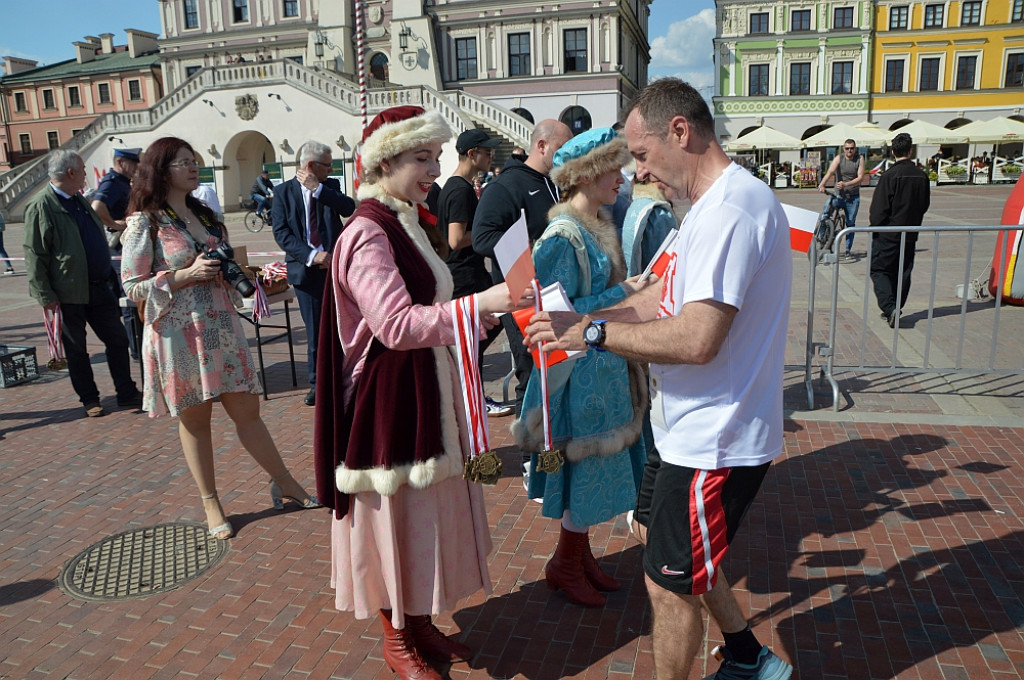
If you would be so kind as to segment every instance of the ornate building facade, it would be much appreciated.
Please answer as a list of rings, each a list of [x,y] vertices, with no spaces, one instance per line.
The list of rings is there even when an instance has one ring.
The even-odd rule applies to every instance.
[[[82,152],[88,164],[104,167],[109,161],[113,133],[127,145],[144,147],[160,136],[171,134],[188,138],[200,155],[225,207],[238,206],[262,165],[278,164],[288,178],[299,144],[310,138],[332,144],[346,181],[351,188],[354,146],[361,136],[363,117],[395,104],[415,104],[441,111],[457,134],[468,127],[482,127],[505,140],[505,149],[528,145],[533,122],[546,118],[562,119],[576,132],[616,122],[619,112],[647,80],[649,0],[510,0],[501,4],[488,0],[158,0],[162,28],[159,57],[168,95],[139,113],[122,110],[101,116],[65,144]],[[26,196],[46,178],[38,162],[0,176],[0,209],[16,215]],[[442,173],[452,172],[458,157],[452,146],[442,157]]]
[[[924,0],[877,0],[875,11],[876,34],[871,95],[872,117],[884,128],[919,119],[952,129],[973,120],[986,120],[997,116],[1020,117],[1024,108],[1024,0],[947,0],[943,2]]]
[[[717,132],[722,140],[734,139],[750,128],[768,125],[799,138],[841,121],[853,124],[864,121],[868,115],[871,72],[872,3],[868,1],[787,2],[756,0],[717,0],[716,5],[716,90],[713,102]]]

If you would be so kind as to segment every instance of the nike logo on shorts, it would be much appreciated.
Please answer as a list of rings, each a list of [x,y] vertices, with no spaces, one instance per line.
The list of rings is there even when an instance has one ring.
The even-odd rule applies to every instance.
[[[661,569],[661,574],[669,576],[683,576],[687,575],[687,571],[677,571],[669,569],[667,565],[663,565]]]
[[[528,195],[532,196],[538,193],[539,193],[540,190],[536,190],[528,192]]]

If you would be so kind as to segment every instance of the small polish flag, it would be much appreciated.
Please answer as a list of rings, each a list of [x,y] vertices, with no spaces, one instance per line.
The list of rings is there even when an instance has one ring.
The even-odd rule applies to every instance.
[[[644,271],[640,274],[639,281],[641,282],[646,281],[652,273],[659,278],[663,278],[673,253],[671,248],[679,234],[678,229],[673,229],[668,233],[657,251]]]
[[[525,211],[521,211],[521,216],[506,232],[496,244],[494,250],[495,257],[508,287],[513,300],[517,300],[535,277],[535,271],[532,260]]]
[[[808,210],[787,204],[781,204],[789,222],[791,249],[806,253],[808,252],[820,214],[814,211]]]

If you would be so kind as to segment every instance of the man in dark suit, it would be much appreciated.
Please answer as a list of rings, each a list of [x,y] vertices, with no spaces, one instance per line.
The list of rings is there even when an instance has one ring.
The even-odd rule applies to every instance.
[[[273,232],[276,242],[285,251],[288,281],[294,286],[302,318],[306,328],[308,373],[311,388],[303,401],[309,406],[315,405],[316,355],[322,299],[326,278],[326,270],[330,263],[330,252],[342,229],[342,218],[351,215],[355,208],[354,200],[343,193],[339,181],[329,177],[332,164],[332,154],[329,146],[315,141],[308,141],[299,148],[298,170],[294,179],[282,183],[275,188],[272,209]]]

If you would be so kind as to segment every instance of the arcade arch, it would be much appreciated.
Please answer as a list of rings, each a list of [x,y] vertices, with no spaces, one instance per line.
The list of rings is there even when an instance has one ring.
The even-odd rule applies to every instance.
[[[592,118],[588,111],[584,108],[577,105],[573,105],[564,110],[558,119],[563,123],[568,126],[574,136],[592,128]]]
[[[226,210],[228,205],[239,207],[249,200],[249,190],[261,170],[264,163],[272,163],[278,161],[275,148],[268,138],[258,131],[248,130],[237,133],[226,144],[223,154],[224,169],[218,183],[221,189],[222,204]]]

